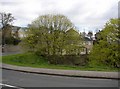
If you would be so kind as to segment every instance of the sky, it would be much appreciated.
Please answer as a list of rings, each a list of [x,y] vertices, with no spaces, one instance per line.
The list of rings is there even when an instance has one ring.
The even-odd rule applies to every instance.
[[[71,21],[76,27],[79,31],[83,32],[84,31],[91,31],[95,32],[97,30],[102,29],[107,21],[112,18],[117,18],[118,16],[118,4],[119,0],[0,0],[0,12],[12,13],[16,20],[14,21],[13,25],[18,26],[25,27],[37,18],[38,16],[46,14],[62,14],[68,17]]]

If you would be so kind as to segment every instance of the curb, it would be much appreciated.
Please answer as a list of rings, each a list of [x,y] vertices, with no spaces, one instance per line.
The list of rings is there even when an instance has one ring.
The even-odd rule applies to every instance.
[[[119,72],[105,72],[91,71],[85,71],[71,70],[62,70],[58,69],[60,70],[55,69],[51,69],[39,68],[25,67],[15,66],[6,64],[2,64],[2,67],[1,68],[3,69],[16,71],[30,73],[40,74],[51,75],[60,76],[75,77],[89,78],[93,78],[106,79],[112,79],[119,80],[120,78],[118,75],[119,75]]]

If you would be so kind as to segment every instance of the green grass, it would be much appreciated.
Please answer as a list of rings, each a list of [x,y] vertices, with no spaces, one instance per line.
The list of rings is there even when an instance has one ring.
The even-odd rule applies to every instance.
[[[49,64],[45,58],[43,57],[37,56],[31,53],[26,53],[22,54],[18,54],[12,55],[2,56],[2,61],[3,63],[15,65],[20,66],[28,67],[43,68],[57,69],[72,70],[80,70],[95,71],[118,71],[118,69],[116,68],[111,68],[103,66],[98,66],[96,65],[91,67],[86,65],[87,66],[75,66],[61,65],[57,65]]]
[[[2,56],[0,56],[0,64],[2,61]]]

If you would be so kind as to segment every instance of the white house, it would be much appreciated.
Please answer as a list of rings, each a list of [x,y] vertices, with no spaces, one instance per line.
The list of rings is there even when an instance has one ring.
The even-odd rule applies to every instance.
[[[25,27],[21,27],[18,32],[19,37],[22,38],[26,37],[26,34],[25,34],[27,30],[27,28]]]

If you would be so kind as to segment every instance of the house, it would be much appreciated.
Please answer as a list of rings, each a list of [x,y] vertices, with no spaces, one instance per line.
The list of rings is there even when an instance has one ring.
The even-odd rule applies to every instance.
[[[83,54],[88,54],[91,50],[93,46],[93,39],[91,39],[87,37],[83,37],[83,43],[82,43],[84,47],[82,52],[80,53]]]
[[[18,32],[18,35],[21,39],[22,38],[26,37],[26,33],[27,29],[26,27],[21,27]]]
[[[12,36],[15,38],[21,38],[26,37],[25,33],[27,30],[27,28],[25,27],[12,26]]]
[[[11,29],[12,30],[11,33],[14,38],[19,38],[18,32],[21,27],[16,26],[12,26]]]

